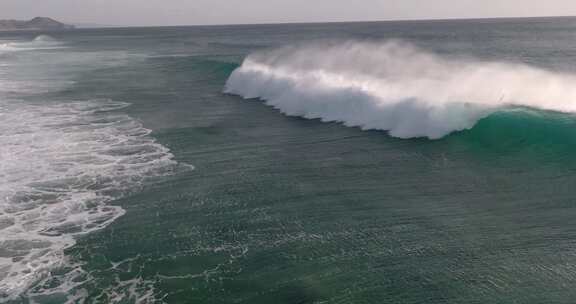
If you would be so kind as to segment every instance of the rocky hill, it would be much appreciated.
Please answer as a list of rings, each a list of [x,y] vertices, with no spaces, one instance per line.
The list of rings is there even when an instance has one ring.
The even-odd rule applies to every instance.
[[[50,18],[44,17],[37,17],[28,21],[14,20],[0,20],[0,31],[7,31],[30,30],[60,30],[73,29],[75,26],[62,23]]]

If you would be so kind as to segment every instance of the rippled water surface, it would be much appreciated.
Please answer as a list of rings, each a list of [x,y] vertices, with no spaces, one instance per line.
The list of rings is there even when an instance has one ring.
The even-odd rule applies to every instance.
[[[109,29],[45,33],[1,33],[0,44],[0,303],[520,303],[572,303],[576,295],[575,215],[576,145],[574,37],[576,18],[500,20]]]

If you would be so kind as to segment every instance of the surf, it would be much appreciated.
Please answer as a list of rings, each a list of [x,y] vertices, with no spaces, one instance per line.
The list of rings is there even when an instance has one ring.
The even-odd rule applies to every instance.
[[[65,47],[63,42],[56,39],[50,36],[46,35],[40,35],[30,41],[16,41],[6,42],[0,43],[0,52],[30,51],[42,49],[54,49],[61,48]]]
[[[15,300],[39,281],[50,276],[50,272],[66,265],[67,261],[64,251],[74,245],[78,237],[104,228],[126,213],[124,209],[110,203],[114,200],[136,191],[152,178],[171,174],[179,166],[170,150],[157,142],[140,122],[123,112],[131,104],[110,99],[54,100],[47,94],[69,89],[74,85],[78,74],[112,64],[121,64],[115,53],[79,53],[63,48],[46,54],[34,51],[64,44],[49,37],[40,36],[32,41],[10,42],[10,47],[28,51],[12,53],[14,56],[0,57],[0,178],[0,299]],[[61,285],[72,286],[80,283],[69,279]],[[47,58],[38,61],[39,56]]]
[[[232,73],[226,83],[224,92],[250,99],[258,98],[287,115],[332,122],[338,122],[351,127],[359,127],[365,130],[384,130],[392,137],[440,139],[452,133],[473,128],[480,120],[500,111],[518,108],[526,108],[567,113],[576,113],[576,76],[566,73],[560,73],[520,63],[485,61],[472,58],[439,55],[419,48],[406,42],[398,41],[373,42],[351,41],[340,41],[298,45],[257,52],[246,57],[241,66]]]

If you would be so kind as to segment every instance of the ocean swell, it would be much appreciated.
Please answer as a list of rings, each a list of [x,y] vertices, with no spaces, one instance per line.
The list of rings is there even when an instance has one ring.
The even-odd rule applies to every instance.
[[[233,72],[226,84],[225,92],[249,99],[258,97],[287,115],[321,120],[327,122],[340,122],[347,126],[387,131],[392,136],[402,138],[426,137],[432,139],[441,138],[453,132],[472,128],[479,120],[503,108],[523,107],[564,112],[576,112],[576,76],[549,71],[521,64],[444,57],[420,49],[405,42],[393,41],[379,43],[349,41],[292,46],[250,54],[241,66]]]

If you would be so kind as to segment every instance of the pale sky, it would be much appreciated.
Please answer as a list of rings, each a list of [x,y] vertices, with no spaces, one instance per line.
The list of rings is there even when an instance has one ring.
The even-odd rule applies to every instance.
[[[213,24],[267,23],[385,20],[410,19],[473,18],[496,17],[557,16],[576,15],[576,0],[0,0],[0,19],[29,19],[36,16],[45,16],[72,23],[95,23],[109,25],[180,25]]]

